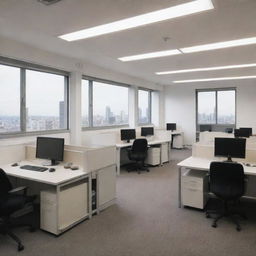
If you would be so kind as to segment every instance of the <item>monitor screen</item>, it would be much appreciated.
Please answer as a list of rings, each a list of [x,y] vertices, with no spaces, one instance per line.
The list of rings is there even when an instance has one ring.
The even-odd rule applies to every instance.
[[[153,136],[154,134],[154,127],[141,127],[141,136]]]
[[[219,156],[228,157],[228,160],[231,160],[232,157],[239,158],[245,158],[246,148],[246,139],[238,138],[215,138],[215,156]]]
[[[168,130],[173,130],[171,131],[176,130],[176,123],[167,123],[166,126],[167,131]]]
[[[240,137],[248,137],[252,136],[252,128],[242,128],[238,129],[240,130]]]
[[[126,141],[128,142],[132,139],[136,139],[136,133],[135,129],[121,129],[121,139],[122,141]]]
[[[208,131],[211,132],[212,130],[212,126],[210,125],[200,125],[199,128],[200,132]]]
[[[58,163],[55,161],[63,161],[64,151],[64,139],[62,138],[42,137],[37,137],[36,154],[36,158],[47,159],[51,160],[51,165],[55,165]]]

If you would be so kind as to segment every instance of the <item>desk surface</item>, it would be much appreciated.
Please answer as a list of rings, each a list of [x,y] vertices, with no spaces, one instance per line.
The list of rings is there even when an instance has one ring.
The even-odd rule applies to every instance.
[[[183,167],[188,168],[202,170],[208,171],[210,168],[210,163],[213,161],[219,161],[216,159],[211,159],[195,157],[190,157],[182,161],[177,164],[179,167]],[[244,173],[247,175],[256,175],[256,167],[251,167],[243,165],[244,169]]]
[[[155,145],[165,143],[167,143],[171,141],[171,137],[170,139],[156,139],[152,140],[154,139],[150,140],[149,138],[148,142],[148,145]],[[121,148],[128,147],[133,145],[133,142],[128,143],[126,142],[122,142],[124,143],[120,143],[116,144],[117,149],[118,148]]]
[[[16,167],[12,167],[11,164],[4,165],[0,166],[7,174],[8,175],[28,180],[36,181],[42,183],[53,185],[58,185],[71,180],[84,176],[86,177],[88,174],[88,172],[84,172],[82,169],[76,170],[66,169],[62,166],[64,165],[59,165],[47,168],[54,168],[57,170],[54,172],[49,172],[48,170],[44,172],[30,171],[31,170],[20,169],[21,164],[22,165],[29,165],[42,166],[38,160],[34,160],[36,161],[23,161],[18,164],[20,165]]]

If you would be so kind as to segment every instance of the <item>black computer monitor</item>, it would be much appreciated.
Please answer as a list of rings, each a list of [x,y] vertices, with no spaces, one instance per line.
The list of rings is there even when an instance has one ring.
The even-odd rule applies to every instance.
[[[176,130],[176,123],[167,123],[166,125],[166,129],[169,130],[173,131]]]
[[[153,136],[154,134],[154,127],[141,127],[141,136]]]
[[[233,133],[233,128],[225,128],[225,132],[228,133]]]
[[[252,136],[252,128],[239,128],[240,132],[240,137],[248,137]]]
[[[64,139],[62,138],[42,137],[37,137],[36,152],[36,158],[47,159],[51,160],[51,162],[52,163],[48,164],[53,166],[58,164],[58,161],[63,161],[64,149]]]
[[[246,139],[240,138],[215,138],[215,151],[214,155],[217,156],[221,156],[229,158],[226,160],[231,161],[232,161],[232,157],[239,158],[245,158],[246,146]]]
[[[200,125],[199,127],[199,131],[202,132],[207,131],[211,132],[212,130],[212,126],[210,125]]]
[[[121,140],[123,141],[127,141],[129,144],[130,140],[135,139],[136,139],[136,133],[135,129],[122,129],[120,130],[121,134]]]

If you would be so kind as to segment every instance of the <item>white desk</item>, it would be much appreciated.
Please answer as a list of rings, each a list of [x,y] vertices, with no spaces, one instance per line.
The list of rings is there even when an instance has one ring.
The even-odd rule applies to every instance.
[[[185,168],[199,170],[207,171],[208,172],[210,168],[210,163],[213,161],[218,161],[218,159],[211,159],[195,157],[190,157],[178,163],[177,165],[179,168],[178,184],[179,186],[178,197],[179,207],[183,206],[182,205],[181,196],[181,182],[182,168]],[[244,169],[244,174],[250,176],[250,175],[255,176],[256,174],[256,167],[251,167],[243,165]]]
[[[161,166],[163,164],[162,159],[162,145],[167,143],[168,145],[168,158],[170,161],[170,148],[171,138],[169,139],[160,139],[148,140],[148,144],[149,146],[154,145],[160,145],[160,162]],[[117,171],[117,175],[120,175],[120,159],[121,149],[124,148],[131,147],[133,143],[133,142],[128,143],[126,142],[122,142],[124,143],[120,143],[116,144],[116,157]]]
[[[82,169],[78,170],[74,170],[66,169],[61,165],[54,166],[56,172],[49,172],[49,170],[42,172],[32,171],[19,168],[23,165],[30,165],[41,166],[40,164],[43,160],[35,160],[33,161],[21,161],[17,167],[12,167],[11,164],[3,165],[0,167],[10,176],[31,181],[49,185],[49,190],[42,192],[48,195],[48,201],[41,202],[41,211],[40,216],[41,224],[41,228],[56,235],[58,235],[68,229],[87,218],[91,218],[91,172],[84,172]],[[72,207],[72,202],[69,201],[73,196],[77,196],[75,204],[79,201],[82,206],[78,206],[77,209],[74,209],[77,205],[72,208],[72,211],[68,210],[68,207]],[[56,211],[54,212],[49,209],[55,204]],[[42,209],[42,204],[47,205],[46,209]],[[83,195],[79,194],[79,190],[86,193]],[[48,202],[53,199],[57,200],[49,203]],[[80,190],[82,183],[85,186]],[[69,189],[71,193],[66,192]],[[83,205],[84,209],[80,210]],[[72,190],[69,188],[75,188]]]

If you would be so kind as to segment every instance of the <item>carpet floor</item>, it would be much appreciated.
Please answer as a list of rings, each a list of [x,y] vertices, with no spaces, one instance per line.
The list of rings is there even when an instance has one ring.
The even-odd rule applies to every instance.
[[[242,232],[237,232],[232,222],[226,219],[220,221],[217,229],[211,227],[212,219],[206,219],[203,211],[186,208],[178,208],[178,173],[177,162],[191,155],[191,150],[172,150],[172,162],[160,167],[150,168],[150,172],[134,173],[127,173],[124,169],[118,178],[117,187],[117,203],[86,222],[85,221],[57,238],[41,230],[31,233],[23,228],[16,229],[15,233],[21,238],[25,246],[25,250],[18,253],[14,242],[8,238],[0,235],[0,256],[22,255],[31,256],[171,256],[253,256],[256,252],[256,202],[252,201],[241,202],[249,219],[241,222]]]

